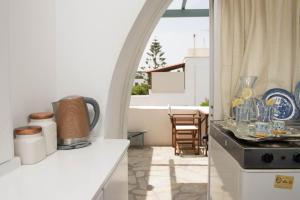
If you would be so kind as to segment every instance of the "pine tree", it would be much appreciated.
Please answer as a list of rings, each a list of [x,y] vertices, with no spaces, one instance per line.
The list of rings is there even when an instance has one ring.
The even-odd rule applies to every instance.
[[[156,69],[160,67],[164,67],[167,63],[166,64],[166,59],[167,58],[163,57],[165,53],[162,51],[162,47],[159,41],[155,38],[151,44],[149,51],[147,53],[148,57],[147,57],[145,62],[147,66],[148,69]],[[145,67],[141,67],[144,68],[145,70]]]

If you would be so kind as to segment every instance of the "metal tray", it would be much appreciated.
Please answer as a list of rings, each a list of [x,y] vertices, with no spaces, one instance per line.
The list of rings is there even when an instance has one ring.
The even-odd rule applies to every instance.
[[[262,138],[259,138],[254,136],[249,133],[246,132],[249,132],[245,130],[243,131],[239,131],[236,125],[232,123],[230,123],[223,121],[217,121],[216,124],[220,125],[223,129],[228,130],[233,133],[235,137],[241,140],[243,140],[251,142],[255,142],[278,141],[300,141],[300,130],[298,126],[297,127],[287,126],[287,131],[288,133],[282,135],[270,136]]]

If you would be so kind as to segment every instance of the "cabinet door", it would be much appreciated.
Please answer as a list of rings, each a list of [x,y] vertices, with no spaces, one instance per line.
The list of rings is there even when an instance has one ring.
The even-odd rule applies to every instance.
[[[105,185],[103,191],[104,196],[104,200],[128,200],[128,162],[127,153],[126,153],[121,160],[111,176]]]

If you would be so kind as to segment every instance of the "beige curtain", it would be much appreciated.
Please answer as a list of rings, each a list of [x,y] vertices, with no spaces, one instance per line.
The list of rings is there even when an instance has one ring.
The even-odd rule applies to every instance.
[[[256,95],[262,95],[268,89],[276,87],[287,89],[289,91],[293,91],[297,81],[300,81],[300,0],[222,0],[221,12],[221,80],[222,102],[223,110],[224,114],[228,114],[230,103],[238,88],[239,84],[239,77],[251,75],[258,76],[258,80],[255,89]]]

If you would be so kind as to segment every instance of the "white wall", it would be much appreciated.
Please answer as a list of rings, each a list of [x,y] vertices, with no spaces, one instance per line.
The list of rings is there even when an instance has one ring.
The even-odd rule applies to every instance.
[[[221,44],[220,40],[221,36],[221,6],[222,0],[214,0],[213,3],[213,12],[212,14],[213,18],[213,22],[211,23],[213,31],[211,35],[211,46],[213,50],[212,61],[211,67],[213,67],[213,73],[211,74],[212,80],[211,82],[213,86],[212,88],[213,94],[212,93],[213,101],[212,109],[213,116],[212,116],[214,120],[219,120],[223,118],[222,114],[221,91],[221,63],[220,65],[221,59]]]
[[[56,62],[57,68],[57,78],[58,98],[68,95],[75,94],[87,96],[95,98],[100,104],[102,118],[105,111],[110,84],[116,63],[118,59],[120,52],[131,29],[141,9],[145,2],[144,0],[136,1],[125,0],[121,1],[113,0],[109,1],[101,0],[60,0],[56,2],[56,32],[57,58]],[[99,133],[101,124],[99,122],[98,126],[94,132]],[[109,137],[110,133],[105,133]]]
[[[147,132],[144,136],[144,144],[147,145],[162,145],[167,146],[172,144],[171,129],[171,123],[168,114],[168,109],[142,109],[130,108],[128,118],[128,130],[131,131],[142,130],[146,130]]]
[[[150,95],[132,95],[130,103],[131,106],[143,106],[147,105],[149,106],[178,105],[176,106],[183,105],[199,105],[200,102],[204,101],[205,98],[209,98],[210,94],[209,93],[210,74],[209,69],[209,57],[189,57],[185,58],[185,68],[185,89],[184,93],[150,93]]]
[[[187,67],[188,66],[194,67],[195,71],[194,77],[195,79],[194,84],[195,84],[193,88],[194,89],[195,99],[195,105],[198,105],[206,99],[206,98],[209,99],[210,95],[210,72],[209,57],[190,57],[192,58],[187,58],[185,59]]]
[[[153,106],[155,107],[147,106],[141,107],[131,107],[129,111],[128,118],[128,131],[145,130],[147,131],[144,136],[144,141],[145,145],[151,145],[170,146],[172,143],[172,135],[171,122],[168,113],[169,111],[167,106]],[[196,113],[196,111],[186,109],[180,109],[172,108],[172,113],[174,114],[178,113],[182,114],[191,113]]]
[[[107,110],[106,104],[112,77],[120,52],[135,21],[143,6],[145,1],[134,1],[126,0],[122,1],[86,0],[46,0],[42,1],[36,0],[2,0],[0,4],[0,85],[2,96],[0,102],[0,163],[4,160],[11,158],[13,154],[12,136],[13,127],[26,125],[28,113],[51,110],[51,102],[66,95],[76,94],[94,97],[98,100],[101,106],[102,114]],[[106,137],[122,137],[122,133],[119,128],[115,133],[107,132]],[[120,112],[117,117],[122,118]],[[123,75],[126,79],[131,77]],[[98,126],[97,132],[101,131]]]
[[[0,89],[1,93],[0,104],[0,158],[0,164],[6,161],[11,159],[13,156],[13,148],[12,144],[13,140],[12,127],[11,108],[10,104],[9,75],[9,17],[9,0],[2,0],[0,3],[0,62]]]
[[[127,123],[130,100],[130,96],[133,82],[139,61],[152,32],[163,14],[171,2],[171,0],[147,0],[143,6],[134,23],[129,33],[121,51],[114,70],[108,94],[108,98],[103,125],[104,134],[111,138],[127,137]]]
[[[55,61],[56,57],[55,50],[55,1],[47,0],[43,1],[37,0],[28,0],[24,1],[16,0],[10,0],[10,30],[9,38],[10,48],[10,58],[9,58],[11,82],[11,94],[13,121],[14,127],[26,125],[28,115],[33,112],[38,112],[52,110],[50,103],[56,99],[56,78]]]
[[[194,105],[194,101],[193,98],[186,95],[184,95],[181,93],[167,93],[169,94],[161,93],[152,93],[149,95],[132,95],[131,98],[130,105],[133,106],[146,106],[144,105],[152,106],[156,106],[179,105],[177,106],[184,105]]]
[[[145,82],[145,80],[143,79],[134,79],[134,81],[133,85],[140,84],[144,84]]]
[[[129,95],[132,85],[135,71],[144,48],[152,31],[171,0],[145,0],[137,1],[125,0],[121,1],[89,0],[41,0],[2,0],[1,5],[1,23],[1,31],[0,39],[1,43],[1,56],[5,57],[1,61],[1,86],[5,86],[2,91],[3,97],[1,101],[3,107],[1,114],[3,129],[7,128],[3,138],[5,137],[4,143],[8,145],[7,150],[12,149],[10,143],[12,136],[12,128],[10,124],[14,123],[14,127],[25,124],[27,115],[31,112],[51,109],[50,102],[61,97],[74,93],[94,97],[99,101],[104,119],[102,134],[110,138],[119,138],[125,136],[127,113],[129,102]],[[10,113],[9,103],[13,109]],[[8,38],[9,33],[9,44],[7,44]]]
[[[155,72],[151,73],[151,92],[154,93],[184,93],[185,89],[185,76],[184,72]]]
[[[31,112],[44,111],[49,110],[51,101],[55,99],[56,94],[55,73],[55,2],[48,0],[49,1],[29,0],[25,1],[13,0],[4,0],[0,2],[0,84],[1,91],[0,106],[0,163],[13,158],[13,128],[19,126],[23,126],[27,124],[27,117]]]

